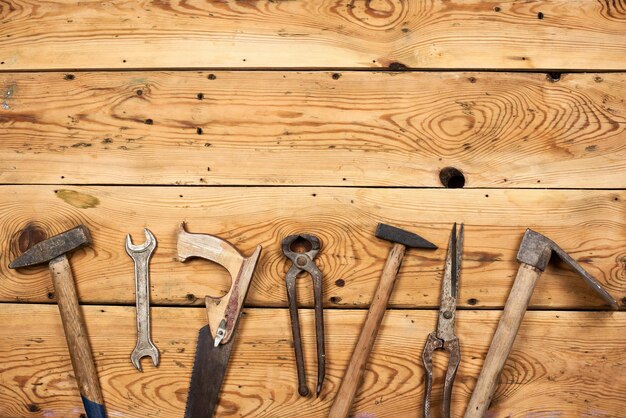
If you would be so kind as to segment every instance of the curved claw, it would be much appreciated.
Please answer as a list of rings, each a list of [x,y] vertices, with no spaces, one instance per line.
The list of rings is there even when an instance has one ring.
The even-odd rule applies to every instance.
[[[126,239],[126,250],[132,257],[131,253],[139,252],[150,251],[154,250],[156,246],[156,239],[149,229],[144,228],[144,232],[146,240],[143,244],[137,245],[133,244],[130,234],[127,234]]]
[[[144,357],[150,357],[152,360],[155,367],[157,367],[159,363],[159,352],[157,348],[149,341],[150,346],[144,347],[136,346],[131,354],[130,358],[132,363],[137,370],[141,372],[142,368],[140,360]]]

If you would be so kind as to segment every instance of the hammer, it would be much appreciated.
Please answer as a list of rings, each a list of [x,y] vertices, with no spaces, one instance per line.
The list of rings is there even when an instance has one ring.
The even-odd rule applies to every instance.
[[[66,253],[78,248],[89,245],[92,241],[89,231],[83,224],[72,229],[38,243],[31,247],[9,265],[10,269],[15,269],[44,263],[48,263],[52,279],[73,369],[87,416],[89,418],[104,418],[106,415],[103,404],[103,399],[87,334],[84,320],[79,305],[77,293],[70,266]]]
[[[341,385],[329,413],[328,418],[344,418],[348,416],[373,346],[389,300],[392,292],[396,277],[401,265],[407,247],[431,249],[437,249],[436,245],[413,233],[381,223],[376,227],[376,237],[390,241],[394,243],[387,258],[375,295],[369,309],[365,323],[349,363]]]
[[[556,254],[562,261],[576,271],[595,292],[614,309],[618,309],[617,301],[587,272],[555,243],[546,237],[530,229],[527,229],[521,243],[517,256],[517,261],[521,263],[485,360],[464,417],[469,418],[483,418],[492,400],[500,374],[511,350],[537,281],[545,269],[552,255]]]

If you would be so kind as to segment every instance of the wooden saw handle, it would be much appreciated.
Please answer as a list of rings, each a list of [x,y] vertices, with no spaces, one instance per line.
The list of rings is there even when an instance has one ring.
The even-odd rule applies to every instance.
[[[220,343],[225,344],[229,342],[233,334],[251,282],[252,277],[262,249],[259,244],[250,257],[245,257],[232,245],[227,241],[216,236],[205,234],[188,233],[185,229],[184,224],[180,224],[178,232],[177,241],[177,249],[179,258],[182,262],[189,258],[198,257],[209,260],[221,265],[228,270],[232,280],[231,286],[227,294],[218,298],[208,296],[205,298],[209,327],[213,337],[223,319],[226,327],[226,334]]]
[[[83,316],[80,307],[70,265],[65,254],[52,260],[49,264],[49,268],[52,279],[73,369],[85,409],[88,418],[102,418],[106,417],[102,395]]]
[[[403,244],[395,243],[387,259],[376,291],[368,312],[366,320],[349,363],[340,387],[329,413],[328,418],[346,418],[349,413],[364,372],[390,297],[392,292],[397,274],[402,262],[406,248]]]
[[[530,265],[522,263],[519,268],[515,281],[511,290],[485,360],[467,409],[464,418],[483,418],[490,405],[493,396],[501,373],[511,350],[537,281],[543,272]]]

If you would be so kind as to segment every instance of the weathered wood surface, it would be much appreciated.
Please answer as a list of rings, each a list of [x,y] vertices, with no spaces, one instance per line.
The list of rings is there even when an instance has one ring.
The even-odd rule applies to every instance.
[[[9,73],[0,75],[3,105],[0,115],[0,183],[102,184],[327,185],[442,187],[438,172],[448,165],[464,171],[466,187],[593,188],[626,188],[626,74],[567,74],[554,83],[543,74],[488,73],[240,72],[145,72],[113,73]]]
[[[108,68],[289,67],[301,68],[386,67],[395,62],[415,68],[624,69],[626,7],[622,0],[492,1],[473,0],[453,2],[441,0],[419,1],[386,0],[244,1],[225,0],[129,1],[104,2],[91,0],[78,3],[62,0],[46,1],[5,1],[0,11],[3,41],[0,47],[0,69]]]
[[[318,261],[324,275],[324,299],[327,306],[368,307],[392,243],[374,238],[377,222],[384,222],[413,231],[441,247],[436,251],[408,250],[390,303],[395,307],[436,307],[439,303],[440,282],[452,222],[465,222],[465,246],[459,298],[460,306],[503,307],[519,265],[514,259],[525,228],[531,227],[553,239],[603,284],[616,299],[626,298],[626,191],[533,190],[403,189],[311,188],[148,187],[2,186],[0,192],[0,301],[46,302],[54,297],[51,282],[45,266],[16,272],[6,267],[28,242],[47,231],[50,236],[84,222],[91,230],[95,244],[70,256],[81,301],[91,303],[134,304],[133,262],[124,251],[125,234],[131,233],[136,243],[143,240],[142,227],[151,228],[159,243],[151,263],[151,299],[156,304],[202,305],[204,295],[219,296],[231,285],[227,272],[204,260],[176,261],[176,232],[179,222],[187,220],[189,232],[216,234],[230,241],[248,256],[259,243],[264,248],[247,298],[248,306],[287,306],[284,276],[290,264],[281,252],[280,243],[285,236],[303,231],[319,235],[323,245]],[[602,302],[575,273],[560,264],[549,265],[532,298],[531,307],[587,309],[601,307]],[[299,300],[306,306],[312,306],[312,282],[307,276],[298,280]]]
[[[621,415],[626,384],[626,312],[542,312],[534,311],[527,314],[501,379],[492,410],[493,416],[526,417],[532,413],[541,415],[614,417]],[[326,417],[365,316],[365,310],[326,310],[327,360],[327,379],[319,398],[302,398],[297,394],[295,365],[287,309],[249,309],[243,319],[217,412],[217,416],[308,417]],[[136,372],[128,358],[135,342],[134,308],[129,307],[85,306],[85,313],[109,416],[142,417],[148,416],[179,417],[183,414],[198,329],[206,322],[204,309],[182,308],[153,308],[153,340],[161,350],[162,360],[158,370],[146,363],[143,373]],[[0,416],[77,416],[82,408],[71,369],[56,305],[2,304],[0,308],[0,357],[4,359],[0,376]],[[386,314],[352,413],[370,413],[377,417],[420,417],[423,398],[423,371],[420,355],[427,335],[435,327],[436,311],[392,310]],[[500,313],[496,311],[458,311],[457,332],[461,340],[462,358],[453,393],[452,416],[461,416],[473,387]],[[301,310],[307,376],[310,383],[316,371],[313,315],[311,310]],[[439,408],[445,355],[435,355],[435,407]]]

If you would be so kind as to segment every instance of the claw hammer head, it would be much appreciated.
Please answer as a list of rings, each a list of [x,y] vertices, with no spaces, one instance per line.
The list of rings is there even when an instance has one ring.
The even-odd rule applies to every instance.
[[[616,311],[619,307],[617,301],[603,288],[599,282],[586,271],[571,257],[554,242],[545,236],[527,228],[517,255],[518,262],[530,265],[543,272],[554,253],[566,264],[579,274],[594,291]]]
[[[9,268],[13,269],[31,266],[49,262],[56,258],[81,247],[90,245],[92,241],[89,231],[84,225],[80,225],[74,228],[40,242],[31,247],[20,256],[10,263]]]
[[[375,237],[403,245],[406,247],[416,248],[437,249],[437,246],[418,235],[408,231],[385,224],[379,223],[376,230]]]

